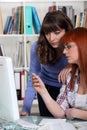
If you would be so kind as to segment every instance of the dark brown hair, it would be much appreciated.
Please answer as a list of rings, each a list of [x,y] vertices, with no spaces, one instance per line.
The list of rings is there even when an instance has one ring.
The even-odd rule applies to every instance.
[[[40,35],[38,41],[38,45],[37,50],[38,56],[40,60],[41,63],[44,64],[55,64],[56,61],[60,59],[60,58],[63,54],[62,52],[62,48],[60,47],[59,49],[59,47],[56,49],[51,46],[48,42],[45,36],[45,34],[47,34],[51,32],[54,32],[61,29],[65,29],[66,32],[72,29],[73,27],[73,26],[69,18],[64,14],[60,11],[54,11],[52,12],[48,12],[44,18],[43,21],[42,26],[40,31]]]
[[[70,42],[75,42],[76,46],[77,44],[79,54],[79,58],[80,70],[84,77],[84,80],[87,86],[87,28],[79,27],[77,28],[76,28],[66,33],[61,40],[62,43],[64,44],[68,44]],[[76,64],[72,64],[72,71],[71,84],[71,88],[75,87],[74,86],[74,82],[76,70],[78,66]]]

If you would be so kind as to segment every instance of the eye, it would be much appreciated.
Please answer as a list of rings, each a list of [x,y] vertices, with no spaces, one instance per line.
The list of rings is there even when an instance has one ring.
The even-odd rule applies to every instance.
[[[69,50],[72,46],[68,44],[69,45],[65,45],[65,49]]]
[[[67,49],[70,49],[72,46],[71,45],[67,45]]]
[[[60,34],[60,31],[56,31],[54,32],[56,35]]]

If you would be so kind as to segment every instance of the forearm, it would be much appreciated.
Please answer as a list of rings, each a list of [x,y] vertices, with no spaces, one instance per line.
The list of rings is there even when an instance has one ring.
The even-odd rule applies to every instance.
[[[54,117],[59,118],[63,118],[65,114],[65,112],[63,110],[56,101],[52,99],[52,98],[46,90],[45,92],[44,92],[40,94],[42,97],[42,98],[46,105],[48,109],[52,114]]]
[[[85,110],[75,109],[75,112],[73,112],[74,118],[83,119],[83,120],[87,120],[87,111]]]
[[[35,96],[36,92],[32,87],[27,87],[27,89],[25,95],[25,99],[24,99],[22,111],[24,112],[28,112],[29,115],[31,110],[33,100]]]

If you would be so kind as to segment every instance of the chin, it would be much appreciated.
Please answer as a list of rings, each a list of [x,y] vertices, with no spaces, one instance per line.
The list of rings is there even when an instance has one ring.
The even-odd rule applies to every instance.
[[[69,64],[73,64],[73,62],[69,60],[68,61]]]

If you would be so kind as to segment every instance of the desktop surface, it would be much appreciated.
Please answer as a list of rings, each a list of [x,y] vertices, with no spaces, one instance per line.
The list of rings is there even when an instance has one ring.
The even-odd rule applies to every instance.
[[[2,129],[0,130],[56,130],[54,129],[44,129],[46,128],[41,126],[43,125],[40,125],[40,121],[41,122],[44,120],[47,124],[47,121],[50,121],[52,125],[53,122],[53,128],[55,125],[54,121],[55,122],[57,122],[58,119],[53,118],[46,117],[36,116],[25,116],[21,117],[21,119],[23,128],[22,126],[21,128],[21,125],[18,125],[17,121],[16,123],[6,121],[0,120],[0,126]],[[72,126],[73,125],[75,129],[76,130],[81,130],[79,129],[83,130],[87,130],[87,121],[79,120],[76,119],[72,120],[63,119],[59,119],[60,120],[63,122],[65,121],[63,120],[66,120],[66,122],[72,125],[68,127],[70,127],[70,130],[71,130],[75,130],[71,128]],[[3,125],[4,126],[7,125],[5,129],[3,129]],[[68,128],[65,130],[69,130]],[[14,128],[9,128],[12,127]],[[62,129],[57,129],[60,130]],[[20,120],[19,123],[20,124]],[[59,127],[58,125],[57,127]],[[29,125],[26,125],[27,124]]]

